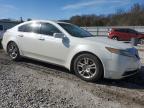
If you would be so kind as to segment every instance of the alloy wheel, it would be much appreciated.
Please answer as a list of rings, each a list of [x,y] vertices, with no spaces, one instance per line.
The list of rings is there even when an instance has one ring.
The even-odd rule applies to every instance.
[[[19,54],[18,49],[15,43],[11,42],[8,46],[8,52],[9,56],[13,59],[16,59],[18,55]]]
[[[97,74],[97,67],[94,61],[95,60],[93,60],[89,58],[85,57],[81,59],[80,59],[77,64],[77,70],[79,74],[83,77],[87,79],[91,78]]]

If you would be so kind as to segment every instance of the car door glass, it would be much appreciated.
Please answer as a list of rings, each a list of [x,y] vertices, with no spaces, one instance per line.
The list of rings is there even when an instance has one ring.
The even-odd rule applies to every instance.
[[[27,24],[20,26],[18,30],[21,32],[27,32],[40,33],[40,23],[31,23]]]
[[[28,24],[24,25],[23,25],[18,28],[18,31],[23,32],[25,32],[25,29],[27,25]]]
[[[52,36],[53,36],[54,33],[61,33],[61,31],[53,25],[48,23],[42,23],[41,26],[41,34]]]
[[[117,31],[122,33],[126,33],[128,32],[124,29],[117,29]]]
[[[126,29],[122,29],[120,30],[124,33],[127,33],[127,30]]]

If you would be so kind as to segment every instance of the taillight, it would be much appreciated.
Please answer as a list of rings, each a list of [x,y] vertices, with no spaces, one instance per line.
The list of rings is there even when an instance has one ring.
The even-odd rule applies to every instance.
[[[111,33],[111,31],[109,31],[108,34],[109,36]]]

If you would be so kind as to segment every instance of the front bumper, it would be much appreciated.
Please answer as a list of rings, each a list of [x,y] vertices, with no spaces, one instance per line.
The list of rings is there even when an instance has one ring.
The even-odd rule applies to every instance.
[[[114,79],[119,79],[133,75],[137,73],[138,73],[141,68],[141,63],[139,58],[135,57],[128,57],[120,55],[114,54],[112,54],[112,59],[109,61],[107,61],[105,70],[106,72],[105,71],[105,76],[104,76],[105,78]]]
[[[122,76],[125,77],[127,77],[138,73],[139,72],[141,71],[138,69],[137,70],[124,72]]]

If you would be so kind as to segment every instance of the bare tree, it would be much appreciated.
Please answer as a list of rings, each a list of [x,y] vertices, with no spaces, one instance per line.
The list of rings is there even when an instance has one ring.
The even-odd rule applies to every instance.
[[[91,15],[83,15],[79,16],[79,15],[71,17],[70,20],[70,22],[76,24],[80,26],[105,26],[109,25],[116,26],[116,25],[123,26],[136,26],[134,25],[143,26],[144,24],[144,19],[143,21],[144,15],[144,5],[136,4],[134,4],[131,8],[130,10],[126,11],[125,11],[122,9],[118,9],[115,14],[110,14],[106,16],[104,15],[100,15],[98,16],[93,14]]]

